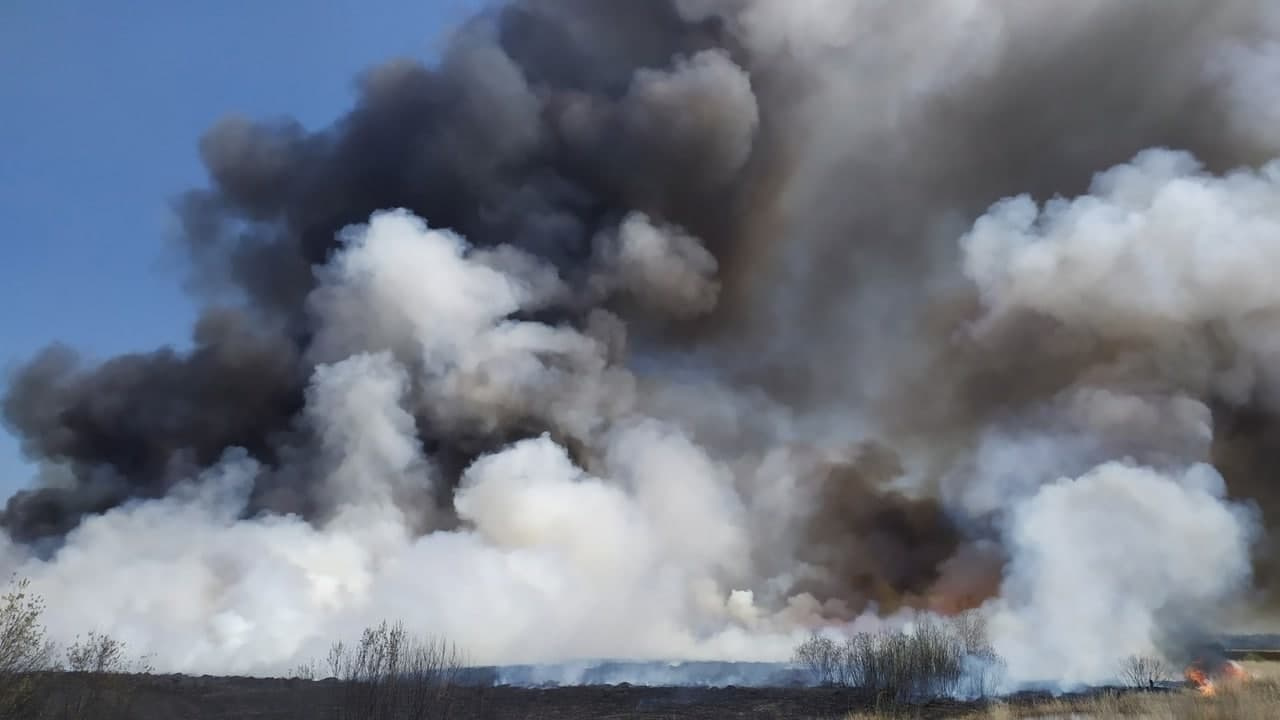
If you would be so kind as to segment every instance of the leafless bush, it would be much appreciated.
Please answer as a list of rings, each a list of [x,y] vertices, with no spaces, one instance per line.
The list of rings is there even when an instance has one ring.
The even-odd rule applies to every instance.
[[[795,658],[818,683],[861,688],[896,702],[930,697],[964,695],[979,697],[990,693],[998,682],[1003,663],[988,643],[981,617],[976,614],[969,614],[945,621],[925,617],[911,629],[856,634],[841,645],[828,638],[815,635],[797,647]]]
[[[948,618],[946,627],[960,644],[962,652],[966,654],[982,654],[992,650],[988,637],[986,618],[980,611],[970,611]]]
[[[340,641],[332,645],[326,660],[332,676],[343,681],[337,714],[340,720],[427,720],[448,717],[452,693],[464,664],[462,656],[454,646],[443,640],[411,637],[401,624],[390,625],[384,622],[376,627],[366,629],[357,645],[349,646]]]
[[[815,633],[797,647],[794,654],[794,661],[808,671],[816,683],[821,685],[842,684],[843,666],[844,656],[839,645],[833,640]]]
[[[1005,661],[992,648],[988,647],[976,651],[966,656],[966,671],[958,693],[970,699],[986,698],[996,693],[1004,679],[1007,668]]]
[[[319,680],[321,676],[318,663],[313,660],[308,662],[298,664],[290,674],[290,678],[311,681]]]
[[[898,700],[953,694],[958,688],[965,671],[963,646],[959,639],[937,621],[923,620],[910,632],[901,631],[875,634],[861,634],[852,638],[846,646],[850,665],[849,684],[875,691]]]
[[[63,720],[112,720],[132,717],[138,687],[136,675],[150,673],[154,669],[145,658],[136,660],[129,657],[125,643],[106,634],[91,632],[84,639],[78,638],[65,650],[63,670],[77,676],[74,683],[65,683],[61,698],[46,710],[46,716]]]
[[[0,596],[0,718],[19,720],[111,720],[130,717],[136,686],[130,675],[152,672],[150,664],[144,660],[134,661],[127,656],[125,644],[108,635],[92,632],[84,639],[78,638],[60,654],[49,640],[42,620],[45,606],[42,598],[31,592],[28,579],[15,579],[6,593]],[[72,682],[58,675],[63,672],[76,676]]]
[[[30,592],[28,580],[12,580],[10,588],[0,599],[0,718],[21,718],[34,717],[38,711],[43,693],[41,674],[54,666],[54,648],[47,638],[41,619],[44,609],[43,600]]]
[[[990,644],[985,615],[978,611],[969,611],[948,619],[949,626],[959,643],[964,659],[965,669],[958,693],[969,698],[983,698],[994,694],[1003,680],[1007,668],[1005,663]]]
[[[1170,669],[1161,658],[1150,656],[1141,656],[1135,655],[1127,658],[1123,661],[1121,668],[1121,678],[1127,684],[1133,687],[1154,687],[1160,682],[1168,678]]]
[[[148,674],[154,670],[147,658],[133,659],[127,655],[127,644],[103,633],[90,632],[84,640],[78,639],[65,651],[65,670],[75,673],[113,674]]]

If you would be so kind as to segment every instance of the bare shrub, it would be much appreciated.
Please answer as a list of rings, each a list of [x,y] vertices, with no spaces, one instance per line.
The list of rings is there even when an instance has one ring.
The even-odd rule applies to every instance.
[[[794,652],[794,661],[809,672],[815,683],[820,685],[843,684],[844,656],[839,645],[833,640],[815,633],[799,645]]]
[[[857,635],[846,645],[850,656],[849,684],[871,690],[897,700],[903,700],[953,694],[958,688],[965,671],[963,646],[959,639],[937,621],[926,619],[917,624],[914,630]]]
[[[343,682],[336,716],[342,720],[425,720],[448,717],[452,693],[464,664],[461,654],[451,643],[437,639],[423,639],[410,636],[401,624],[390,625],[384,622],[365,630],[359,642],[353,647],[339,641],[330,648],[326,661],[332,676]]]
[[[947,619],[947,626],[952,635],[960,644],[962,651],[966,654],[981,654],[992,650],[988,637],[986,617],[980,611],[968,611]]]
[[[1162,681],[1167,679],[1170,673],[1170,669],[1163,660],[1157,657],[1133,655],[1127,658],[1122,662],[1121,671],[1121,679],[1130,686],[1138,688],[1153,688]]]
[[[1005,661],[990,647],[976,650],[966,657],[966,668],[958,694],[974,699],[990,697],[998,691],[1004,679],[1007,668]]]
[[[309,681],[314,681],[320,679],[321,675],[318,663],[313,660],[308,662],[298,664],[291,673],[289,677],[293,679],[297,679]]]
[[[971,698],[985,698],[995,693],[1003,680],[1007,668],[1003,659],[996,653],[989,640],[986,616],[979,611],[967,611],[949,619],[948,625],[959,644],[965,668],[960,686],[957,690],[958,694]]]
[[[14,579],[8,591],[0,597],[0,718],[16,720],[113,720],[133,717],[132,706],[138,687],[132,675],[153,672],[147,659],[133,660],[128,657],[125,643],[105,634],[90,632],[84,639],[78,638],[60,654],[49,639],[43,621],[44,599],[31,592],[28,579]]]
[[[99,673],[108,672],[122,664],[124,656],[124,644],[108,636],[91,632],[86,640],[77,639],[65,652],[65,670],[75,673]]]
[[[820,684],[831,684],[864,689],[880,697],[899,702],[933,697],[963,695],[979,697],[989,694],[997,684],[1003,663],[988,643],[982,618],[974,612],[947,620],[924,617],[910,629],[856,634],[840,645],[829,639],[815,635],[796,648],[795,659]]]
[[[7,718],[36,717],[43,694],[41,673],[53,668],[54,651],[41,620],[44,610],[43,600],[30,592],[28,580],[12,580],[10,588],[0,599],[0,717]]]
[[[125,642],[101,633],[91,632],[83,639],[78,637],[64,652],[64,670],[76,676],[74,683],[66,683],[60,701],[47,711],[47,715],[65,720],[105,720],[131,718],[138,689],[136,675],[152,673],[153,668],[145,658],[136,660],[129,658]]]

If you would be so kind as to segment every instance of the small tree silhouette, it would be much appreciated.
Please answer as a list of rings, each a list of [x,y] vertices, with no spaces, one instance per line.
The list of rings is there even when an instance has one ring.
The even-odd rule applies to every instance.
[[[1121,677],[1124,682],[1133,687],[1144,688],[1152,688],[1169,676],[1169,668],[1163,660],[1157,657],[1133,655],[1125,659],[1122,664]]]

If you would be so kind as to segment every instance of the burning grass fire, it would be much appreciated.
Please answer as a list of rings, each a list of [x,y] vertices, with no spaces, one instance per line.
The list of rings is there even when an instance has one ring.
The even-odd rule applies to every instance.
[[[0,512],[0,572],[30,579],[57,640],[94,628],[122,637],[165,672],[274,674],[324,654],[328,641],[391,618],[413,635],[449,638],[477,665],[540,665],[589,659],[783,662],[815,631],[837,643],[859,638],[873,671],[905,635],[962,609],[981,615],[988,637],[930,687],[964,688],[973,658],[1001,659],[1001,689],[1098,686],[1114,681],[1121,657],[1156,655],[1231,618],[1265,619],[1280,595],[1280,558],[1271,529],[1280,521],[1280,283],[1280,5],[1264,0],[896,3],[835,0],[511,0],[491,2],[443,42],[438,60],[395,59],[361,73],[354,104],[327,127],[233,116],[217,121],[197,143],[208,181],[174,203],[187,283],[201,307],[186,344],[95,360],[55,344],[15,370],[3,397],[3,418],[40,474]],[[1194,665],[1187,677],[1208,693],[1237,677],[1230,668]]]
[[[1238,689],[1250,680],[1249,675],[1238,662],[1224,658],[1209,660],[1197,660],[1189,665],[1184,672],[1184,676],[1189,686],[1203,696],[1210,697],[1217,695],[1221,690]]]

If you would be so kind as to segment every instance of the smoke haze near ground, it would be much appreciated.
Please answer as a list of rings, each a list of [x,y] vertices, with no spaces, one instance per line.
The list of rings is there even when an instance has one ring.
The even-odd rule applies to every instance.
[[[58,633],[105,629],[173,671],[280,672],[383,616],[456,641],[479,663],[531,663],[595,657],[779,661],[812,629],[843,631],[909,623],[916,613],[984,608],[1013,682],[1105,682],[1126,654],[1165,652],[1235,612],[1266,613],[1280,594],[1280,564],[1269,529],[1280,522],[1280,496],[1268,471],[1280,457],[1276,357],[1280,350],[1280,300],[1271,278],[1280,221],[1278,14],[1264,1],[1081,2],[1049,8],[1002,0],[929,4],[750,0],[519,0],[495,5],[458,30],[436,66],[398,58],[360,75],[356,106],[326,129],[229,116],[199,140],[210,183],[176,201],[191,290],[206,303],[189,351],[160,350],[95,361],[60,346],[42,351],[10,378],[3,416],[43,471],[4,511],[4,567],[33,578]]]

